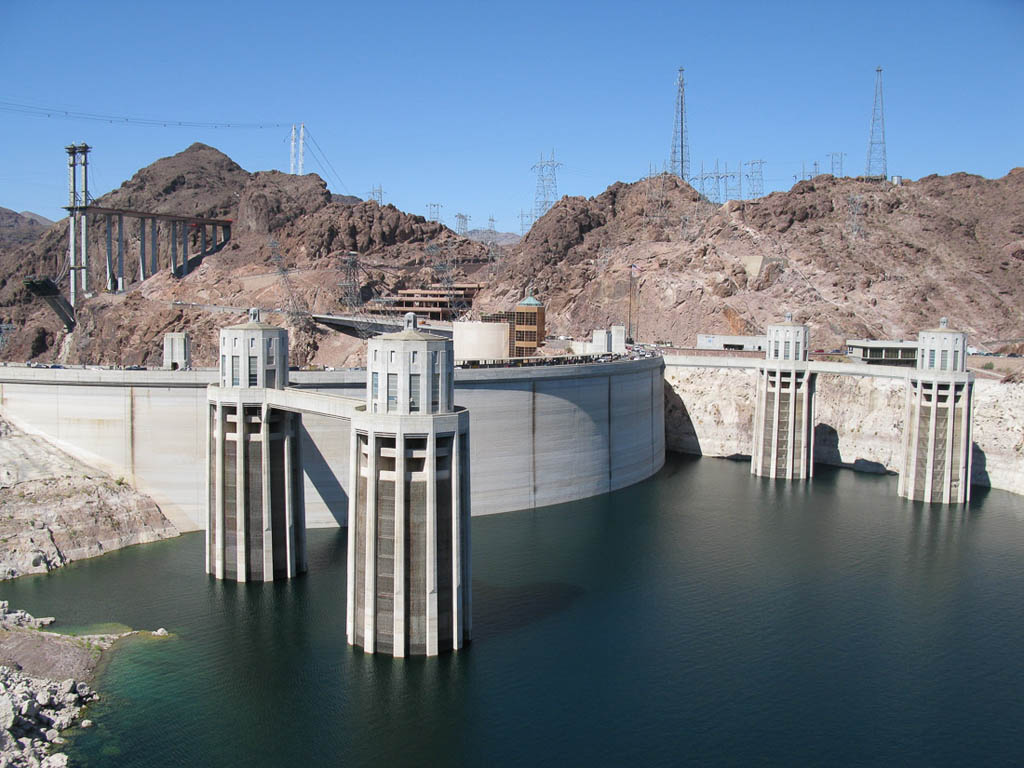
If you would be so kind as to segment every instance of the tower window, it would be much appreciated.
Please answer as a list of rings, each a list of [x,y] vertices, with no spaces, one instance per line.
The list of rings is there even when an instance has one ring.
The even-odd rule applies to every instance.
[[[784,342],[784,359],[789,361],[790,357],[790,343],[788,340]]]
[[[378,372],[373,372],[371,379],[371,400],[376,401],[379,396],[379,376]]]
[[[396,411],[398,399],[397,392],[398,383],[397,382],[398,375],[390,372],[387,376],[387,411],[389,412]]]
[[[267,365],[274,365],[274,355],[275,357],[274,343],[273,339],[267,339],[266,353],[267,361]]]
[[[250,387],[254,387],[258,386],[258,359],[254,356],[248,356],[248,384]]]
[[[935,350],[931,348],[928,352],[928,369],[934,369],[935,365]]]
[[[231,385],[235,387],[239,386],[240,378],[240,359],[238,355],[233,355],[231,359]]]
[[[940,370],[948,370],[948,359],[949,355],[948,350],[942,350],[940,354]]]
[[[431,412],[436,413],[439,409],[440,381],[440,373],[435,371],[432,378],[431,399]]]
[[[409,408],[411,413],[420,411],[420,374],[409,374]]]

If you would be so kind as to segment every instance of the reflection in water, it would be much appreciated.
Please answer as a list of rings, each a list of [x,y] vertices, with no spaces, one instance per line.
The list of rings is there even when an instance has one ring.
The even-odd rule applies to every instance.
[[[473,520],[474,642],[458,655],[397,660],[365,654],[345,644],[346,532],[309,531],[309,574],[290,582],[242,585],[212,580],[203,573],[202,534],[125,550],[47,575],[2,584],[2,598],[37,615],[57,615],[66,626],[112,621],[143,628],[167,627],[175,636],[163,642],[129,643],[112,658],[99,683],[105,697],[91,712],[98,726],[75,736],[70,753],[81,765],[156,766],[404,765],[841,764],[1013,764],[1024,747],[1020,733],[1024,622],[1018,603],[1024,591],[1024,498],[976,490],[969,509],[908,502],[896,496],[896,478],[818,466],[811,482],[789,482],[752,477],[747,463],[672,456],[657,478],[599,499]]]

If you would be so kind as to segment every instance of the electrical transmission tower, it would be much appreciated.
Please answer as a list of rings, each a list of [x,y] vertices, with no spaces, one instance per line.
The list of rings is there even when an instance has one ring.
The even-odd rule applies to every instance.
[[[302,304],[293,287],[279,247],[279,242],[272,238],[268,243],[271,249],[271,260],[276,266],[286,298],[286,312],[290,320],[296,324],[304,323],[308,318],[309,313]]]
[[[645,227],[649,230],[648,236],[664,229],[667,214],[666,187],[666,178],[667,174],[664,169],[659,173],[652,163],[649,168],[649,174],[646,180]]]
[[[368,198],[376,201],[379,206],[383,206],[383,191],[382,186],[378,185],[371,188],[368,194]]]
[[[763,159],[750,161],[744,164],[750,169],[746,175],[748,182],[748,192],[751,199],[756,199],[764,196],[763,166],[766,162]]]
[[[528,226],[527,228],[528,223],[532,225],[532,219],[531,214],[521,209],[519,216],[520,224],[521,236],[525,236]]]
[[[428,213],[427,220],[441,223],[441,209],[443,208],[443,204],[437,203],[428,203]]]
[[[359,257],[357,251],[349,251],[340,259],[339,268],[341,279],[338,285],[341,289],[341,295],[339,300],[345,309],[346,313],[357,313],[362,305],[360,271]]]
[[[489,217],[488,222],[488,230],[489,236],[493,237],[496,233],[495,225],[496,221],[492,213]]]
[[[832,152],[825,155],[830,158],[831,169],[831,173],[834,177],[839,178],[843,177],[843,161],[847,153],[839,152]]]
[[[544,160],[543,153],[541,153],[539,162],[533,165],[531,169],[537,173],[537,183],[534,207],[534,220],[540,219],[554,204],[558,198],[556,174],[556,169],[563,164],[554,160],[554,149],[551,153],[549,160]]]
[[[685,108],[684,77],[684,69],[680,66],[677,77],[677,88],[673,136],[671,150],[670,168],[672,173],[678,176],[683,180],[689,182],[690,178],[690,163]]]
[[[296,126],[294,123],[291,127],[290,158],[290,173],[295,175],[296,171],[301,176],[304,172],[304,158],[305,132],[304,123],[300,123],[298,133],[298,161],[296,165]]]
[[[875,92],[865,175],[869,177],[887,179],[887,168],[885,138],[882,75],[882,68],[877,66],[876,73]]]
[[[471,216],[463,213],[455,213],[456,225],[456,234],[463,236],[467,235],[469,221],[471,220]]]
[[[737,166],[736,170],[729,172],[727,162],[722,175],[723,186],[726,200],[743,200],[741,164]]]
[[[848,222],[851,237],[856,238],[864,237],[864,230],[862,224],[865,206],[861,195],[853,194],[848,196]]]

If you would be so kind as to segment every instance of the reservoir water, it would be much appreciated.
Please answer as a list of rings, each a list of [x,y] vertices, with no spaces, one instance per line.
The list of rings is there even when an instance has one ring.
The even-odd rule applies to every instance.
[[[96,681],[105,698],[90,711],[98,726],[75,734],[69,752],[80,766],[488,765],[1018,765],[1024,750],[1024,497],[979,489],[969,509],[925,506],[896,498],[896,478],[819,467],[813,482],[793,483],[752,478],[747,463],[670,456],[664,470],[645,483],[593,500],[473,520],[474,643],[464,652],[439,658],[396,660],[365,655],[345,645],[346,532],[320,529],[309,533],[309,575],[289,583],[245,585],[215,582],[203,573],[202,534],[141,546],[0,586],[3,598],[35,615],[56,615],[62,629],[104,622],[173,632],[172,638],[128,640],[113,656]]]

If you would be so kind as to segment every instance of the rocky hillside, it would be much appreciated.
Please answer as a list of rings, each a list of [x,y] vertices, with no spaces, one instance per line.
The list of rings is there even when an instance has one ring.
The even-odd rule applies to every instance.
[[[0,251],[18,246],[32,243],[40,237],[53,222],[39,215],[27,211],[20,213],[0,206]]]
[[[478,300],[475,312],[508,308],[528,285],[547,303],[550,333],[579,335],[631,317],[639,339],[693,346],[698,332],[753,333],[788,311],[811,324],[815,347],[834,348],[848,337],[907,338],[945,316],[971,334],[972,343],[995,348],[1024,339],[1024,168],[992,181],[963,173],[894,185],[823,175],[757,200],[712,205],[681,180],[665,174],[631,184],[615,183],[595,198],[564,197],[517,243],[504,249],[496,274],[483,266],[489,247],[396,207],[332,194],[319,176],[246,171],[216,149],[196,143],[179,154],[156,161],[98,201],[101,205],[233,219],[233,240],[181,280],[163,271],[139,282],[137,223],[126,221],[126,294],[99,292],[79,304],[77,331],[67,335],[51,311],[28,294],[21,282],[30,273],[66,278],[66,221],[56,222],[31,244],[0,248],[0,320],[17,326],[0,358],[70,363],[159,365],[164,332],[188,329],[197,366],[214,364],[217,330],[251,305],[274,311],[267,317],[292,331],[292,364],[358,365],[362,343],[303,320],[302,311],[345,312],[346,258],[358,253],[357,287],[363,299],[437,281],[438,267],[455,262],[454,279],[488,280],[491,284]],[[92,287],[104,286],[104,221],[91,225]],[[161,263],[169,261],[169,232],[160,231]]]
[[[178,532],[151,499],[136,492],[125,481],[112,478],[85,465],[40,439],[23,433],[0,418],[0,507],[4,512],[0,524],[0,580],[32,573],[44,573],[76,560],[92,557],[126,546],[177,536]]]
[[[160,365],[163,333],[187,329],[193,336],[193,359],[198,366],[214,364],[217,329],[232,320],[231,308],[243,312],[249,306],[283,310],[268,317],[292,331],[293,364],[322,363],[340,365],[361,351],[361,343],[301,320],[300,311],[336,312],[342,309],[343,258],[352,251],[360,254],[359,289],[364,298],[433,280],[432,263],[445,254],[471,262],[486,255],[486,247],[457,236],[444,226],[371,201],[332,195],[316,174],[297,176],[275,171],[248,173],[216,149],[197,143],[177,155],[157,161],[96,202],[101,206],[232,219],[232,240],[182,280],[172,277],[166,268],[144,281],[138,281],[138,224],[126,219],[126,294],[116,295],[101,292],[79,304],[77,331],[67,335],[50,310],[29,295],[21,283],[28,274],[58,276],[65,272],[67,221],[56,223],[34,244],[0,253],[0,320],[18,326],[1,356],[7,359],[134,365]],[[92,287],[105,285],[105,265],[101,246],[105,239],[104,221],[90,223]],[[169,235],[161,225],[159,255],[163,265],[169,262]],[[198,235],[191,234],[190,253],[198,252]]]
[[[693,345],[698,332],[753,333],[788,310],[811,325],[815,347],[832,348],[848,337],[904,338],[948,315],[951,325],[968,330],[973,343],[1024,335],[1024,167],[991,181],[972,175],[932,176],[902,185],[821,176],[760,199],[712,206],[681,180],[666,175],[628,185],[617,183],[595,198],[563,198],[534,227],[514,250],[495,286],[482,297],[483,306],[505,305],[529,283],[548,305],[551,330],[578,334],[628,319],[630,266],[636,265],[633,316],[641,340],[667,340],[679,345]]]

